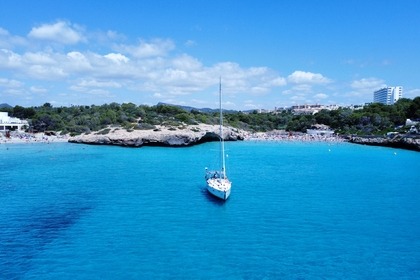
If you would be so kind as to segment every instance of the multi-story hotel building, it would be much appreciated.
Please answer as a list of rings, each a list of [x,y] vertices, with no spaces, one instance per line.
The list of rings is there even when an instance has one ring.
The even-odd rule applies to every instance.
[[[397,86],[395,87],[386,87],[378,90],[374,92],[373,101],[373,102],[378,103],[386,104],[387,105],[391,105],[398,101],[402,96],[402,90],[403,92],[402,86]]]
[[[21,120],[17,118],[11,117],[9,117],[7,112],[0,112],[0,132],[10,131],[14,131],[14,130],[18,131],[22,131],[26,128],[28,127],[28,121],[24,120]]]

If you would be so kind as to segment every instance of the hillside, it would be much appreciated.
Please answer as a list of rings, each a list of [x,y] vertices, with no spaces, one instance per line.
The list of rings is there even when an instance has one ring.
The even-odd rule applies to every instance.
[[[163,126],[172,129],[190,125],[206,124],[211,125],[218,124],[219,115],[217,110],[203,112],[196,108],[175,106],[161,103],[154,106],[138,105],[131,103],[113,103],[101,105],[61,107],[54,107],[46,102],[43,106],[25,108],[21,106],[3,108],[0,110],[9,112],[10,116],[28,120],[30,125],[29,131],[60,131],[65,134],[77,135],[83,133],[91,133],[112,126],[120,126],[127,130],[152,130],[159,126]],[[389,106],[377,103],[371,104],[359,110],[354,110],[347,108],[340,108],[336,110],[322,110],[313,115],[295,115],[289,110],[268,113],[224,111],[224,124],[238,129],[255,132],[262,132],[274,130],[299,131],[303,132],[320,124],[327,126],[337,133],[347,135],[383,135],[390,131],[405,133],[409,128],[405,127],[406,119],[420,120],[420,96],[413,99],[401,99],[394,105]],[[418,122],[416,130],[420,130]]]
[[[0,103],[0,109],[3,108],[7,108],[5,109],[12,108],[12,106],[6,103],[2,103],[1,105]]]

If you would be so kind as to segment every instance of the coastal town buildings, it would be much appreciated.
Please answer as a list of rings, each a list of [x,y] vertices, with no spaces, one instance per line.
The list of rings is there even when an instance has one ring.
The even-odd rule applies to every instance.
[[[377,103],[381,103],[387,105],[391,105],[398,101],[401,97],[402,99],[403,90],[402,86],[396,86],[394,87],[385,87],[378,90],[374,92],[373,97],[373,102]]]
[[[13,131],[24,131],[29,125],[28,126],[28,121],[19,119],[20,118],[9,117],[7,112],[0,112],[0,132]]]
[[[307,104],[303,105],[295,105],[290,107],[291,110],[293,114],[298,115],[312,115],[317,113],[322,110],[335,110],[339,108],[339,106],[335,105],[322,105],[318,104],[310,105]]]
[[[328,105],[314,104],[304,104],[302,105],[294,105],[290,107],[275,107],[274,110],[258,109],[257,112],[260,113],[274,113],[274,114],[283,112],[284,111],[289,111],[293,113],[295,115],[313,115],[317,113],[322,110],[326,110],[330,111],[332,110],[336,110],[340,108],[348,108],[352,110],[358,110],[363,109],[365,105],[369,105],[368,104],[360,105],[340,106],[335,104]]]

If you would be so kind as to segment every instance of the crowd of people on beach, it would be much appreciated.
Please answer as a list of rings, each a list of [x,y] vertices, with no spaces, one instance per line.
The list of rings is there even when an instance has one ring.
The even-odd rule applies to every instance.
[[[68,136],[66,135],[47,135],[44,133],[32,133],[12,132],[6,134],[0,133],[0,144],[13,143],[42,143],[63,142],[67,142],[68,140]]]
[[[345,139],[336,135],[309,134],[303,133],[298,133],[276,132],[259,132],[255,133],[250,133],[245,136],[245,140],[250,141],[283,141],[304,142],[345,142]]]

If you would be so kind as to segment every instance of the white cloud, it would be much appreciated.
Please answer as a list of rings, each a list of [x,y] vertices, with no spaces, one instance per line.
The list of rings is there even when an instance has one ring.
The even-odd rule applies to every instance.
[[[285,78],[281,77],[274,71],[266,67],[258,67],[242,68],[239,64],[232,62],[223,62],[215,65],[206,71],[206,75],[210,74],[215,80],[218,76],[222,76],[223,86],[226,92],[230,93],[235,92],[240,93],[263,94],[268,92],[274,87],[284,86],[287,83]],[[217,82],[217,80],[212,81]]]
[[[30,52],[26,53],[25,53],[22,58],[26,64],[35,64],[52,65],[56,63],[56,62],[51,56],[51,54],[47,53],[43,53],[39,52],[35,53]]]
[[[372,78],[361,78],[363,79],[356,80],[352,82],[350,86],[354,89],[363,92],[372,92],[376,90],[386,86],[386,85],[382,79]]]
[[[127,57],[119,53],[110,53],[106,55],[104,55],[104,57],[109,59],[114,62],[118,64],[125,63],[126,63],[130,60]]]
[[[299,84],[301,85],[296,85],[291,88],[291,90],[300,92],[304,92],[308,93],[312,91],[312,87],[311,85],[303,84]]]
[[[405,91],[403,87],[403,97],[406,98],[414,99],[415,97],[419,97],[420,95],[420,89],[412,89]]]
[[[91,95],[98,96],[106,98],[114,96],[107,88],[103,88],[91,87],[90,86],[86,87],[86,86],[73,85],[69,88],[74,92],[81,93]]]
[[[352,81],[350,84],[350,91],[344,94],[347,97],[351,100],[352,104],[361,104],[373,101],[373,93],[377,90],[386,86],[383,79],[374,78],[364,78],[357,80]]]
[[[19,81],[13,79],[1,78],[0,79],[0,87],[11,88],[19,88],[23,86],[23,83]]]
[[[14,98],[20,98],[24,96],[25,94],[25,90],[24,83],[21,82],[17,80],[5,78],[0,78],[0,98],[5,99],[7,98],[5,97]]]
[[[12,48],[16,46],[22,46],[26,45],[26,41],[25,38],[18,36],[14,36],[9,33],[9,31],[0,27],[0,48]]]
[[[184,55],[186,54],[182,55],[173,59],[172,62],[172,66],[178,69],[189,70],[201,70],[203,66],[201,62],[197,59],[188,55]]]
[[[20,55],[10,50],[4,49],[0,49],[0,69],[15,69],[13,68],[19,69],[22,65],[22,59]]]
[[[31,65],[33,66],[29,66],[26,70],[28,77],[29,77],[41,80],[48,80],[53,81],[59,79],[61,79],[68,76],[68,75],[62,68],[53,66],[37,65]]]
[[[250,109],[257,109],[260,107],[252,102],[254,101],[248,101],[250,100],[246,101],[245,100],[244,106],[245,108]]]
[[[88,94],[95,95],[103,97],[112,97],[113,95],[112,93],[107,90],[103,89],[92,89],[87,91]]]
[[[52,41],[64,44],[76,44],[85,40],[81,32],[80,27],[73,25],[64,21],[59,21],[53,24],[44,24],[38,27],[32,28],[28,35],[29,37],[37,39]]]
[[[319,99],[324,99],[328,98],[328,95],[323,93],[319,93],[320,94],[316,94],[314,97],[314,98]]]
[[[293,93],[294,92],[290,89],[285,89],[287,90],[283,90],[282,93],[284,95],[289,95]]]
[[[72,52],[67,53],[67,60],[62,62],[66,63],[68,63],[62,66],[66,68],[67,69],[62,69],[66,72],[73,73],[81,71],[91,70],[92,68],[89,58],[87,57],[83,54],[79,52],[75,51],[74,51]]]
[[[116,31],[108,30],[106,33],[106,35],[109,39],[114,40],[118,40],[125,39],[125,36],[124,35],[117,32]]]
[[[319,93],[315,94],[314,91],[317,89],[313,89],[314,85],[302,84],[297,84],[292,87],[282,91],[282,95],[289,96],[288,99],[295,104],[310,104],[320,102],[322,99],[325,103],[325,101],[329,96],[328,94],[324,93]]]
[[[36,93],[46,93],[47,91],[48,90],[42,87],[31,86],[29,89],[31,92]]]
[[[326,84],[331,82],[331,80],[323,76],[322,74],[309,72],[299,71],[295,71],[287,77],[288,81],[292,83],[299,84]]]
[[[259,86],[253,86],[255,87],[251,87],[250,90],[253,93],[257,94],[261,93],[265,93],[269,90],[268,89],[267,87]]]
[[[17,97],[22,96],[26,93],[25,92],[23,88],[9,88],[7,89],[2,91],[1,95],[6,96],[11,96],[11,97],[15,96]]]
[[[226,108],[227,107],[236,107],[236,104],[230,101],[227,101],[223,102],[222,106]]]
[[[192,105],[193,104],[194,104],[201,107],[207,105],[206,101],[197,99],[192,99],[190,100]]]
[[[7,30],[0,27],[0,36],[9,36],[10,35],[8,31]]]
[[[32,53],[30,52],[22,54],[22,55],[9,50],[2,49],[0,52],[0,69],[4,68],[19,76],[23,76],[27,78],[32,78],[44,80],[52,80],[68,76],[65,70],[66,63],[63,59],[64,55],[55,53],[45,52]]]
[[[217,88],[218,80],[222,75],[223,91],[232,97],[236,94],[248,94],[260,96],[269,92],[272,88],[286,85],[288,81],[267,67],[254,67],[244,68],[233,62],[223,62],[210,66],[205,66],[196,58],[186,54],[166,57],[136,57],[113,52],[103,55],[93,52],[81,52],[76,50],[66,53],[55,52],[48,50],[43,52],[28,52],[21,55],[10,51],[0,52],[0,62],[4,60],[8,67],[14,66],[14,73],[27,76],[39,80],[61,80],[74,83],[69,87],[71,91],[87,93],[92,91],[88,88],[95,88],[107,89],[118,88],[124,91],[132,91],[146,93],[155,92],[160,94],[161,100],[194,94],[207,91],[211,88]]]
[[[115,48],[119,51],[128,54],[137,58],[157,57],[162,56],[166,56],[169,52],[175,48],[175,45],[172,40],[166,39],[155,39],[148,42],[143,40],[137,45],[120,45]]]
[[[104,81],[92,79],[88,79],[90,80],[83,80],[78,83],[78,86],[83,87],[95,87],[112,88],[121,88],[122,86],[121,84],[114,81]]]
[[[280,102],[285,104],[291,100],[295,102],[306,102],[329,99],[332,80],[319,73],[306,72],[298,70],[285,77],[280,76],[276,70],[266,67],[245,67],[233,61],[223,61],[210,65],[191,55],[177,50],[174,42],[169,39],[142,40],[135,44],[119,44],[129,40],[115,31],[99,32],[88,36],[92,42],[82,48],[73,45],[71,51],[50,41],[68,44],[75,44],[83,41],[85,33],[75,25],[62,21],[52,24],[44,24],[33,28],[29,34],[30,39],[42,39],[29,48],[20,48],[2,47],[0,41],[0,71],[6,73],[9,80],[32,80],[27,84],[37,84],[25,91],[29,95],[42,92],[51,96],[50,100],[66,100],[68,105],[86,101],[90,104],[106,101],[97,99],[87,99],[90,94],[109,98],[116,96],[115,102],[133,99],[133,102],[155,103],[165,100],[172,100],[206,106],[216,104],[219,78],[222,77],[222,88],[227,100],[234,100],[237,105],[241,98],[252,100],[263,100],[262,96],[283,98],[287,101],[277,100],[271,104],[243,103],[247,107],[271,107]],[[351,82],[351,89],[361,90],[378,84],[379,79],[367,78]],[[13,37],[8,31],[0,28],[0,39]],[[60,96],[58,91],[46,90],[51,88],[60,89],[66,88],[65,94]],[[38,81],[48,81],[48,85],[43,84]],[[342,95],[348,95],[345,90]]]
[[[303,102],[301,101],[306,101],[306,99],[305,95],[295,95],[291,97],[290,96],[290,100],[295,101],[299,101]]]
[[[286,79],[282,77],[277,77],[273,79],[268,83],[268,85],[273,86],[279,87],[282,86],[286,85],[287,83]]]

